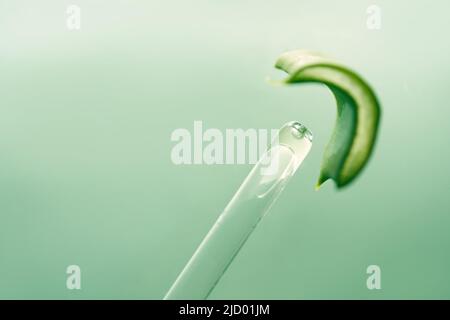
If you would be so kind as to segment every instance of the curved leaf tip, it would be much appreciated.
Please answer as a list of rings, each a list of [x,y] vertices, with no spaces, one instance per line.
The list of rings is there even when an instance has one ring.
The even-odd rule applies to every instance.
[[[380,105],[374,92],[364,79],[347,67],[339,63],[314,52],[302,50],[296,50],[283,53],[277,61],[275,66],[290,75],[283,81],[288,84],[311,82],[322,83],[328,87],[334,95],[337,106],[337,117],[334,129],[331,137],[324,152],[320,174],[316,188],[329,179],[334,180],[338,188],[344,187],[354,180],[365,166],[373,150],[379,126],[381,110]]]

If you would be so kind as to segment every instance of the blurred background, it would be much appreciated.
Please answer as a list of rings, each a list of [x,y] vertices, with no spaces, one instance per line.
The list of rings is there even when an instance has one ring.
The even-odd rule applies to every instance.
[[[449,84],[450,78],[449,1],[367,1],[363,0],[327,1],[272,0],[268,1],[164,1],[48,0],[42,1],[0,0],[0,298],[49,299],[161,299],[249,171],[252,165],[174,165],[170,158],[172,131],[178,128],[192,129],[194,120],[202,120],[205,128],[278,128],[291,119],[304,123],[314,134],[313,149],[268,215],[264,218],[210,297],[214,299],[367,299],[450,298],[450,213]],[[281,52],[301,48],[324,52],[358,71],[375,88],[382,105],[382,120],[375,152],[361,176],[346,189],[337,191],[331,181],[315,192],[322,154],[333,127],[337,109],[331,93],[321,85],[274,87],[265,80],[285,76],[272,67]],[[73,264],[81,266],[82,290],[66,289],[66,267]],[[366,289],[366,267],[380,265],[382,290]],[[81,8],[80,30],[71,30],[67,26],[69,4]],[[381,8],[380,30],[367,27],[369,5]]]

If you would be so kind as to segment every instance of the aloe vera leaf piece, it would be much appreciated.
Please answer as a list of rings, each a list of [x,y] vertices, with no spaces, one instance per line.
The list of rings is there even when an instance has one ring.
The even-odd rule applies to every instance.
[[[317,188],[329,179],[334,180],[338,188],[344,187],[354,180],[365,166],[373,150],[379,125],[381,112],[380,105],[373,90],[361,77],[347,67],[317,53],[303,50],[296,50],[283,53],[277,61],[275,67],[290,74],[283,82],[287,84],[313,82],[325,84],[332,92],[336,100],[337,106],[337,118],[331,138],[324,152],[320,174],[317,184]]]

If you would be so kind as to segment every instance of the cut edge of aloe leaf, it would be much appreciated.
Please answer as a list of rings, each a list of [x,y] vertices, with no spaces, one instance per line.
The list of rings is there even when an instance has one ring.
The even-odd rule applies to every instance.
[[[278,58],[275,67],[290,74],[283,82],[287,84],[304,83],[312,82],[325,84],[331,91],[336,99],[337,109],[337,117],[332,135],[325,149],[322,162],[320,175],[317,184],[316,189],[329,179],[334,180],[338,189],[346,186],[352,182],[360,173],[367,163],[373,151],[379,125],[381,113],[380,104],[374,92],[364,79],[347,67],[318,53],[302,50],[297,50],[284,53]]]

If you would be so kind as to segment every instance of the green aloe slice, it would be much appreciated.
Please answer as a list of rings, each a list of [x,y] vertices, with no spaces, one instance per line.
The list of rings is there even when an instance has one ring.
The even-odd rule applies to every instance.
[[[317,53],[303,50],[296,50],[283,53],[277,61],[275,67],[290,74],[283,82],[288,84],[312,82],[323,83],[331,90],[335,97],[337,105],[337,117],[336,124],[323,156],[320,175],[317,184],[317,188],[329,179],[334,180],[338,188],[348,185],[361,171],[365,167],[374,147],[380,119],[380,105],[373,90],[361,77],[347,67]]]

